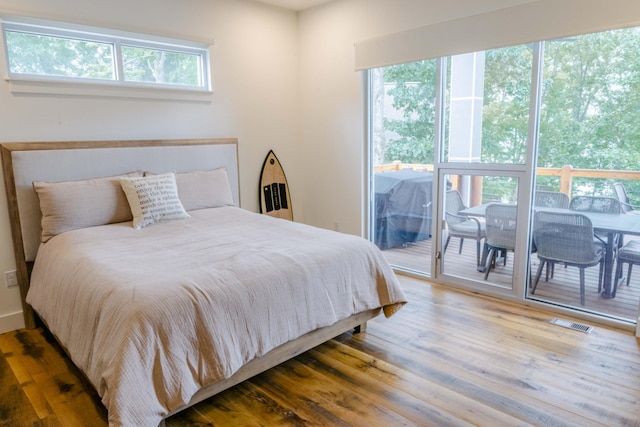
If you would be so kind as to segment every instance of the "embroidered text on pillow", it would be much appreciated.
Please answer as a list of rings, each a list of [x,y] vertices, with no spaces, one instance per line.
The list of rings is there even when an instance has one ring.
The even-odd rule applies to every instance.
[[[189,217],[184,208],[178,196],[176,181],[174,172],[163,174],[132,178],[121,178],[120,183],[127,197],[133,216],[133,224],[134,228],[138,229],[154,223],[185,218]]]

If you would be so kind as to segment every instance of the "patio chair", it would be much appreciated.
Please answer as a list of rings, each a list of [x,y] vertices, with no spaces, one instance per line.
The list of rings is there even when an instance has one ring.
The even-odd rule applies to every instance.
[[[566,194],[561,192],[545,191],[536,191],[534,197],[534,207],[551,208],[560,208],[565,209],[569,208],[570,200],[569,196]],[[554,271],[554,265],[552,264],[547,266],[546,280],[548,280],[550,275],[553,277]],[[532,246],[535,250],[535,245],[533,242]]]
[[[606,213],[615,213],[617,214],[622,213],[621,203],[617,199],[609,197],[591,196],[576,196],[571,199],[569,207],[571,210],[578,211],[582,211]]]
[[[535,243],[540,264],[536,273],[531,294],[535,294],[544,265],[552,265],[556,263],[562,263],[568,266],[578,267],[580,271],[580,297],[581,305],[585,306],[585,269],[599,264],[598,287],[600,293],[604,271],[604,262],[605,246],[602,242],[594,241],[593,227],[590,219],[585,215],[578,213],[567,213],[545,212],[541,211],[534,214],[533,231],[533,238]]]
[[[514,251],[516,238],[516,228],[517,206],[514,204],[490,203],[486,209],[486,236],[485,243],[487,254],[484,279],[487,280],[491,268],[495,267],[497,257],[499,253],[503,255],[504,259],[504,263],[506,266],[507,254],[508,251]]]
[[[609,197],[591,196],[577,196],[571,199],[569,208],[575,211],[619,214],[623,212],[621,203],[617,199]],[[620,235],[616,233],[615,239],[610,245],[614,252],[613,255],[615,261],[617,248],[622,244]],[[606,243],[608,242],[607,237],[596,235],[599,240]]]
[[[640,264],[640,241],[635,240],[631,240],[622,247],[618,252],[616,271],[616,283],[622,276],[622,272],[624,263],[628,263],[628,269],[626,281],[626,285],[629,286],[633,264],[637,265]]]
[[[632,205],[625,188],[622,183],[614,183],[613,185],[618,200],[621,204],[621,208],[624,213],[629,214],[633,214],[637,215],[640,214],[640,206],[636,206]]]
[[[534,199],[534,206],[538,207],[555,208],[568,208],[570,202],[569,197],[567,194],[560,192],[540,191],[536,191]]]
[[[475,265],[480,266],[481,241],[486,236],[485,224],[476,218],[460,215],[459,214],[460,211],[467,208],[464,204],[461,196],[459,192],[455,190],[451,190],[446,192],[445,207],[445,220],[447,225],[448,235],[444,246],[443,253],[445,253],[452,237],[460,238],[459,253],[462,251],[463,243],[465,238],[476,240],[477,264]]]

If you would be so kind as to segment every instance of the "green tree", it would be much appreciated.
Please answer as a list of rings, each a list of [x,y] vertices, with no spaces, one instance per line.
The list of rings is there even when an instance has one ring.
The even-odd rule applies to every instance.
[[[640,56],[640,27],[591,34],[545,42],[539,131],[538,166],[557,168],[567,164],[575,168],[640,170]],[[481,161],[487,163],[521,163],[525,159],[529,126],[530,94],[533,57],[532,44],[488,50],[485,58]],[[384,68],[384,80],[396,116],[385,114],[384,127],[389,135],[383,158],[385,162],[393,161],[432,163],[434,159],[436,60],[397,65]],[[610,194],[611,181],[587,179],[574,181],[574,186],[596,194]],[[554,177],[541,177],[538,184],[544,185],[556,181]],[[635,194],[640,194],[640,183],[627,183]]]
[[[110,42],[103,42],[16,31],[5,31],[8,49],[9,67],[12,73],[63,77],[116,80],[116,59],[114,55],[114,44]],[[200,59],[198,55],[167,50],[124,45],[121,50],[123,63],[124,81],[130,81],[195,86],[201,86]]]
[[[114,79],[115,71],[113,64],[113,48],[112,44],[26,33],[10,31],[5,32],[8,50],[9,68],[12,73],[103,79]]]
[[[516,46],[486,51],[484,79],[484,96],[482,116],[482,143],[481,162],[486,163],[500,163],[517,164],[525,161],[528,132],[530,97],[530,86],[533,54],[530,47],[526,45]]]
[[[640,136],[640,86],[640,69],[637,54],[640,44],[640,29],[633,28],[585,35],[545,43],[545,52],[542,105],[540,119],[540,132],[538,158],[538,165],[544,167],[557,167],[568,165],[578,168],[622,170],[638,170],[640,165],[640,151],[638,143]],[[579,179],[574,182],[575,187],[584,187],[597,194],[605,194],[610,183],[589,179]]]
[[[409,163],[433,163],[434,154],[435,106],[436,60],[426,60],[384,68],[384,82],[388,85],[387,95],[391,97],[393,109],[400,113],[399,117],[395,117],[385,114],[384,123],[384,128],[394,136],[387,140],[384,162],[399,160]]]
[[[178,85],[183,85],[198,86],[200,82],[198,70],[199,68],[198,56],[165,50],[144,48],[129,46],[123,46],[123,66],[125,74],[125,79],[129,81],[166,83]]]

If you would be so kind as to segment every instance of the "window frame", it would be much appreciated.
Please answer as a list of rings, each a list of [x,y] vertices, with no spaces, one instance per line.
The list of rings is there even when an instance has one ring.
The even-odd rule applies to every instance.
[[[32,93],[61,94],[166,99],[207,100],[212,95],[210,49],[212,43],[172,38],[97,27],[9,15],[0,15],[0,26],[3,41],[6,79],[13,93]],[[112,44],[114,79],[106,79],[11,72],[10,67],[8,41],[6,35],[7,31],[93,42]],[[199,86],[125,80],[123,69],[122,46],[165,51],[198,56],[198,68]]]
[[[412,267],[406,267],[401,263],[392,266],[411,275],[428,278],[433,282],[456,287],[509,300],[515,300],[528,304],[547,308],[557,312],[576,316],[591,320],[595,319],[600,322],[617,327],[629,328],[634,327],[640,332],[640,319],[632,306],[631,318],[628,318],[628,309],[623,316],[619,310],[607,310],[605,305],[593,308],[585,308],[583,304],[578,306],[575,302],[558,300],[552,294],[542,295],[532,295],[529,285],[532,280],[533,270],[530,258],[532,254],[531,249],[533,229],[532,229],[534,194],[537,190],[536,186],[540,183],[539,177],[543,175],[552,176],[546,173],[537,174],[539,163],[543,160],[541,147],[546,143],[555,148],[562,144],[552,136],[541,137],[543,130],[557,127],[559,122],[567,122],[565,126],[569,132],[565,132],[571,144],[575,144],[575,140],[581,141],[582,145],[566,145],[575,152],[582,154],[586,145],[581,139],[576,137],[581,131],[595,136],[607,144],[602,150],[611,150],[611,141],[624,144],[615,146],[621,152],[625,154],[630,153],[630,147],[634,147],[632,142],[625,145],[626,141],[633,141],[633,130],[626,133],[632,137],[620,138],[618,134],[624,134],[616,131],[616,138],[608,138],[597,129],[608,127],[614,120],[601,120],[607,115],[600,112],[605,111],[604,106],[613,104],[613,108],[609,107],[608,112],[617,111],[616,107],[621,104],[626,108],[617,107],[621,110],[620,116],[622,120],[627,119],[627,123],[636,123],[632,120],[633,115],[623,113],[632,111],[637,114],[637,108],[633,108],[638,98],[634,96],[633,85],[637,80],[629,79],[629,75],[635,77],[636,68],[621,70],[610,69],[616,58],[618,63],[625,63],[626,55],[632,55],[637,44],[632,44],[612,59],[603,59],[600,53],[603,45],[591,42],[585,44],[587,54],[578,49],[582,54],[570,53],[564,59],[561,54],[551,62],[571,64],[580,72],[575,74],[579,76],[585,71],[583,66],[578,67],[574,64],[584,65],[575,57],[598,58],[592,62],[606,65],[599,70],[601,79],[585,79],[593,86],[608,87],[600,83],[604,81],[609,85],[618,86],[617,91],[607,91],[602,98],[591,97],[598,101],[595,107],[588,102],[583,102],[581,106],[587,105],[594,109],[591,114],[600,118],[593,123],[585,123],[586,132],[573,126],[579,119],[565,120],[556,120],[561,117],[563,113],[571,117],[573,112],[577,110],[574,104],[566,105],[566,101],[572,98],[572,90],[565,90],[558,99],[565,102],[556,102],[563,108],[556,108],[550,116],[553,120],[543,120],[543,113],[550,111],[549,104],[545,96],[549,94],[551,85],[556,84],[571,86],[567,83],[575,80],[570,72],[558,72],[560,84],[552,80],[547,73],[547,65],[544,58],[551,51],[546,49],[550,43],[561,42],[573,42],[580,38],[605,33],[605,37],[613,37],[613,32],[630,30],[635,32],[640,26],[636,25],[628,27],[597,30],[572,36],[526,43],[524,45],[530,45],[532,50],[532,71],[530,79],[531,83],[529,97],[528,127],[524,157],[524,162],[511,163],[453,162],[448,160],[444,155],[446,138],[445,133],[444,119],[446,115],[445,100],[449,91],[445,91],[448,74],[446,64],[452,56],[440,57],[440,72],[438,81],[439,89],[436,89],[436,113],[440,116],[435,122],[436,145],[435,149],[436,155],[433,161],[433,174],[438,176],[438,182],[434,184],[432,194],[437,194],[436,203],[437,212],[434,212],[433,230],[429,256],[426,262],[431,262],[430,270],[425,272],[412,266],[416,263],[406,263]],[[519,180],[517,197],[515,201],[518,207],[517,220],[517,240],[511,279],[511,288],[503,286],[492,286],[491,282],[475,278],[471,275],[468,277],[452,274],[442,269],[443,261],[443,243],[446,236],[442,231],[445,227],[443,219],[445,210],[444,201],[444,195],[446,191],[447,175],[492,176],[513,177]],[[374,118],[376,118],[373,87],[372,68],[363,71],[363,82],[366,82],[364,104],[366,108],[365,147],[368,161],[367,166],[366,194],[368,194],[366,215],[369,240],[374,241],[375,229],[375,194],[372,190],[375,167],[373,152],[375,152],[374,143]],[[630,162],[624,165],[622,170],[619,166],[613,166],[609,163],[596,164],[591,167],[593,155],[587,151],[588,156],[581,155],[587,162],[581,166],[586,171],[593,169],[605,172],[605,174],[586,174],[582,176],[591,181],[602,179],[617,180],[625,179],[625,175],[632,179],[627,173],[635,173],[634,163]],[[615,264],[612,260],[609,265],[612,271],[606,273],[612,280],[611,291],[615,289],[617,281],[615,274]],[[576,187],[571,187],[569,178],[568,188],[565,180],[564,188],[568,189],[572,196],[581,195],[580,191],[573,190]],[[552,168],[560,170],[560,165],[556,164],[540,165],[541,168]],[[602,186],[594,195],[607,195]],[[584,114],[589,120],[589,108],[583,108]],[[606,287],[604,298],[611,298],[609,291]],[[593,192],[595,187],[586,187],[586,192]],[[615,94],[619,91],[625,98],[620,98]],[[391,64],[373,68],[389,67],[396,64]],[[418,248],[414,248],[411,253],[415,254]],[[622,90],[625,86],[629,88],[626,92]],[[615,46],[624,46],[621,42]],[[416,59],[416,63],[425,59]],[[517,248],[523,248],[528,249],[523,251]],[[564,193],[563,186],[559,185]],[[586,83],[584,87],[590,87]],[[592,56],[594,52],[599,53]],[[422,169],[428,170],[426,166]],[[618,117],[613,117],[619,121]]]

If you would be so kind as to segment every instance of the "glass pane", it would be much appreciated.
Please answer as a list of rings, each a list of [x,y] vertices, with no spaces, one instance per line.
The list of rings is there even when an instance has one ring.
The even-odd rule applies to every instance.
[[[614,233],[607,229],[607,222],[614,222],[621,231],[628,221],[627,216],[640,209],[640,125],[640,98],[639,94],[640,66],[637,56],[640,46],[640,28],[629,28],[566,38],[545,42],[544,48],[542,104],[540,110],[540,133],[537,157],[536,192],[561,192],[573,200],[578,196],[614,198],[627,203],[621,207],[627,214],[615,220],[602,223],[602,214],[584,213],[591,218],[593,227],[603,226],[595,232],[606,244],[603,267],[604,275],[601,282],[599,264],[584,269],[584,304],[581,300],[580,281],[580,267],[558,264],[542,271],[536,290],[530,297],[566,306],[633,321],[637,318],[639,282],[635,273],[630,276],[631,286],[623,286],[627,283],[626,268],[617,275],[614,245],[623,245],[639,240],[640,236],[628,232]],[[536,272],[541,264],[539,256],[532,258],[532,272]]]
[[[396,266],[426,274],[430,274],[431,252],[431,228],[434,205],[432,196],[435,120],[436,61],[430,60],[371,70],[372,92],[370,97],[372,105],[372,146],[374,173],[372,184],[374,195],[372,214],[372,233],[374,242],[380,247],[390,263]]]
[[[202,59],[201,55],[155,49],[127,46],[122,46],[124,81],[154,83],[202,87],[201,63]]]
[[[574,169],[637,171],[640,164],[640,125],[640,98],[638,90],[640,79],[640,66],[636,57],[640,44],[640,27],[586,35],[546,42],[544,48],[544,87],[541,110],[538,159],[539,175],[536,181],[539,189],[559,190],[560,177],[554,176],[547,168],[555,169],[556,175],[563,166],[569,166]],[[640,177],[631,175],[623,178],[618,174],[612,173],[602,177],[574,175],[566,192],[572,195],[614,195],[613,182],[619,179],[629,179],[625,183],[630,193],[640,194]]]
[[[5,31],[8,53],[10,73],[54,76],[113,80],[115,76],[112,44],[44,35],[12,31]]]
[[[448,60],[445,123],[445,142],[444,162],[454,162],[512,164],[524,164],[525,160],[528,129],[533,52],[529,45],[516,46],[453,56]]]
[[[513,281],[513,263],[515,255],[515,243],[517,218],[516,211],[516,204],[518,188],[518,179],[513,177],[495,176],[444,175],[449,188],[445,194],[444,209],[445,213],[444,222],[441,273],[477,281],[496,286],[511,289]]]

